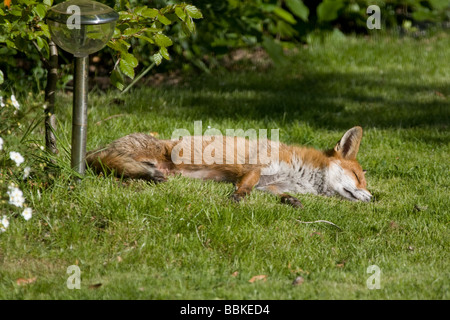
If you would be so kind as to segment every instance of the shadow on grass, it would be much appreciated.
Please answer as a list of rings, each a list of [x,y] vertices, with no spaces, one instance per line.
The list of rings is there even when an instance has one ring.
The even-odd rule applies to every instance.
[[[450,106],[448,98],[450,91],[448,87],[427,85],[422,86],[399,83],[398,78],[388,75],[374,75],[350,73],[310,73],[295,78],[291,76],[279,77],[275,74],[250,75],[234,79],[226,78],[222,80],[211,77],[195,81],[185,88],[164,88],[183,97],[182,107],[186,108],[186,115],[212,119],[231,118],[254,120],[269,119],[273,121],[287,123],[294,121],[306,122],[313,126],[331,129],[345,129],[357,124],[366,127],[376,127],[380,128],[393,127],[403,128],[408,127],[433,126],[444,129],[449,125]],[[416,75],[405,73],[401,77],[407,79]]]
[[[165,86],[160,90],[149,93],[143,90],[141,99],[146,100],[145,95],[170,96],[177,106],[174,116],[192,120],[210,119],[219,121],[225,119],[240,120],[273,121],[281,125],[299,121],[317,127],[328,129],[346,129],[355,125],[366,127],[386,128],[433,127],[444,130],[448,128],[450,109],[449,97],[450,89],[442,84],[417,84],[418,73],[412,72],[372,74],[348,72],[347,73],[306,71],[292,72],[269,71],[257,73],[225,73],[220,76],[203,76],[176,87]],[[128,112],[134,113],[133,107],[125,106]],[[170,116],[171,111],[167,110],[165,115]]]

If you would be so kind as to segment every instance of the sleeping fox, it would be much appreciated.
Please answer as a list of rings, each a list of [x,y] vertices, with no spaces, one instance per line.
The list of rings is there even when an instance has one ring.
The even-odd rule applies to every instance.
[[[209,179],[234,183],[237,188],[232,195],[233,200],[240,201],[254,189],[266,191],[279,196],[281,202],[297,207],[302,207],[301,202],[289,193],[300,194],[312,194],[329,196],[338,195],[348,200],[369,202],[372,196],[366,188],[365,173],[356,159],[362,137],[363,129],[357,125],[345,133],[333,149],[324,151],[298,146],[291,146],[280,143],[274,144],[268,139],[262,144],[269,155],[276,153],[276,157],[269,157],[270,161],[261,161],[259,157],[252,157],[263,150],[252,148],[252,142],[242,137],[224,137],[220,136],[208,137],[190,136],[175,140],[160,140],[147,134],[136,133],[117,139],[107,146],[87,153],[86,162],[95,172],[110,171],[120,177],[158,182],[166,181],[169,176],[179,174],[192,178]],[[210,149],[213,143],[222,146],[220,153],[213,149],[211,154],[215,158],[223,161],[198,160],[198,155]]]

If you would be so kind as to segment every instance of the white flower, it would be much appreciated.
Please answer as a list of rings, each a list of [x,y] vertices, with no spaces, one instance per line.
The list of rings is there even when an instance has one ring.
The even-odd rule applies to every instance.
[[[22,217],[23,215],[24,219],[28,221],[30,218],[31,220],[32,214],[32,209],[30,208],[25,208],[23,212],[22,213]]]
[[[14,107],[18,110],[20,107],[20,105],[17,100],[15,96],[16,95],[11,95],[11,101]]]
[[[3,148],[3,144],[4,142],[2,138],[0,136],[0,150],[4,149]]]
[[[20,166],[20,164],[24,162],[24,158],[20,155],[20,153],[12,151],[11,153],[10,151],[10,159],[14,161],[15,161],[16,165],[19,166]]]
[[[24,171],[23,178],[24,180],[29,176],[31,169],[30,167],[26,167],[25,169],[24,167]]]
[[[9,221],[6,216],[3,216],[1,221],[0,222],[0,233],[3,232],[5,232],[9,225]]]
[[[9,198],[9,203],[16,206],[17,207],[22,207],[24,202],[25,202],[22,191],[20,189],[13,186],[9,186],[8,189],[10,190],[6,192],[9,195],[10,199]]]
[[[0,107],[5,107],[5,103],[3,102],[3,98],[4,97],[0,96]]]

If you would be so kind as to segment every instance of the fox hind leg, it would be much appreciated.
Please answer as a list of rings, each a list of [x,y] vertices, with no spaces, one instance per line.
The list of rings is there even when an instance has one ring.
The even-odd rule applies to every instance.
[[[288,194],[284,193],[285,194],[281,194],[280,198],[282,203],[288,204],[294,207],[295,208],[303,208],[303,204],[301,203],[299,199]]]
[[[278,187],[275,185],[270,185],[265,187],[262,189],[277,196],[280,197],[281,202],[292,206],[295,208],[303,208],[303,205],[300,200],[293,196],[286,193],[280,191]]]

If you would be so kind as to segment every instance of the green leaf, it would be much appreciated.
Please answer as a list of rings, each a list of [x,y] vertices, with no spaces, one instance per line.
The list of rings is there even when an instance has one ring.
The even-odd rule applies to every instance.
[[[435,19],[435,13],[427,8],[422,8],[422,7],[416,11],[412,13],[412,16],[414,20],[421,21],[427,20],[434,21]]]
[[[344,3],[340,0],[324,0],[317,8],[317,12],[318,20],[321,21],[332,21],[338,18],[338,12],[343,6],[344,8]]]
[[[204,72],[206,73],[210,73],[210,71],[203,61],[197,58],[194,58],[192,61],[192,63]]]
[[[201,12],[195,6],[191,5],[186,5],[185,10],[187,14],[191,17],[195,19],[199,19],[204,17],[203,16]]]
[[[123,35],[128,36],[133,35],[139,32],[140,30],[141,32],[141,28],[128,28],[124,30]]]
[[[293,28],[291,24],[289,24],[282,20],[278,20],[280,21],[277,21],[276,29],[278,34],[282,37],[286,37],[290,38],[295,36],[298,34],[296,30]]]
[[[4,81],[4,75],[2,71],[0,69],[0,83],[1,85]]]
[[[128,0],[120,0],[118,4],[115,4],[119,6],[118,9],[120,10],[124,10],[128,8],[130,8],[130,4]]]
[[[279,66],[285,64],[286,60],[286,58],[283,52],[283,49],[281,45],[274,41],[271,37],[265,36],[263,38],[263,46],[270,57],[275,64],[275,65]]]
[[[181,25],[183,33],[187,36],[190,36],[192,33],[187,26],[187,23],[182,23],[182,25]],[[188,19],[190,19],[189,17]]]
[[[119,38],[121,35],[121,30],[117,28],[115,28],[112,38],[115,39]]]
[[[136,15],[137,15],[141,16],[143,11],[147,9],[147,6],[138,6],[140,7],[136,7],[133,9],[133,13]]]
[[[160,65],[162,61],[163,57],[162,57],[161,53],[157,52],[159,53],[157,53],[152,56],[152,60],[157,64],[155,65]]]
[[[51,7],[53,3],[53,0],[44,0],[43,3],[48,6]]]
[[[300,18],[304,21],[308,21],[309,9],[309,8],[305,6],[303,2],[300,0],[286,0],[286,4],[287,6],[293,14]]]
[[[145,31],[147,35],[152,36],[154,36],[151,34],[155,33],[159,33],[163,31],[164,31],[164,27],[160,28],[157,28],[156,24],[154,22],[151,27]]]
[[[148,18],[154,18],[158,16],[159,12],[157,9],[151,8],[150,8],[143,10],[141,13],[142,16]]]
[[[13,7],[13,8],[9,10],[9,13],[14,16],[21,17],[22,15],[22,11],[21,9],[17,7]]]
[[[188,33],[188,34],[196,32],[195,31],[195,25],[191,17],[188,17],[185,22],[185,26],[187,27]]]
[[[154,39],[151,38],[145,35],[136,35],[137,38],[142,39],[150,43],[150,44],[154,44],[155,43]]]
[[[124,40],[123,39],[119,39],[118,41],[120,45],[121,45],[127,48],[125,49],[128,50],[131,46],[131,44],[130,44]]]
[[[170,60],[170,56],[166,47],[161,47],[159,51],[159,52],[162,56],[164,59],[169,60]]]
[[[123,73],[124,74],[132,79],[134,78],[135,74],[134,69],[130,63],[123,57],[122,57],[119,64],[120,69]]]
[[[122,39],[118,39],[120,40],[113,41],[109,41],[107,45],[114,50],[117,51],[122,52],[120,53],[125,54],[127,53],[130,46],[131,45]]]
[[[277,7],[277,6],[273,4],[269,4],[263,3],[260,5],[260,9],[261,7],[262,11],[267,12],[273,12]]]
[[[128,63],[134,68],[138,66],[138,61],[133,54],[129,53],[125,54],[122,54],[122,58],[124,58],[127,62]]]
[[[43,48],[45,44],[43,39],[41,37],[37,36],[36,39],[37,44],[40,50],[41,49]]]
[[[171,23],[171,21],[163,15],[159,13],[158,12],[157,18],[158,16],[158,21],[159,21],[165,25],[170,25]]]
[[[161,47],[167,47],[172,45],[173,43],[171,39],[167,36],[163,34],[156,34],[154,38],[156,44]]]
[[[133,14],[130,13],[126,11],[120,11],[119,14],[119,21],[127,21],[132,19],[133,18]]]
[[[45,6],[42,4],[38,4],[37,6],[33,8],[33,12],[34,12],[42,19],[44,19],[47,11]]]
[[[110,80],[112,85],[113,85],[122,91],[124,88],[124,79],[121,73],[117,70],[113,70],[111,74]]]
[[[294,24],[296,23],[296,21],[292,14],[285,10],[279,7],[276,7],[273,12],[278,16],[284,20],[289,23]]]
[[[133,79],[135,75],[134,68],[138,65],[138,61],[134,56],[133,54],[129,53],[122,53],[121,58],[119,65],[119,67],[123,74],[124,74],[132,79]]]
[[[9,48],[17,49],[17,48],[14,42],[8,39],[6,39],[5,42]]]
[[[429,0],[428,2],[430,3],[433,8],[433,9],[438,10],[445,10],[449,5],[448,0]]]
[[[44,24],[46,23],[40,22],[38,25],[42,31],[45,36],[45,37],[50,38],[51,38],[51,36],[49,30],[48,25]]]
[[[175,10],[175,14],[183,21],[185,21],[186,17],[186,13],[184,11],[181,7],[176,7]]]

